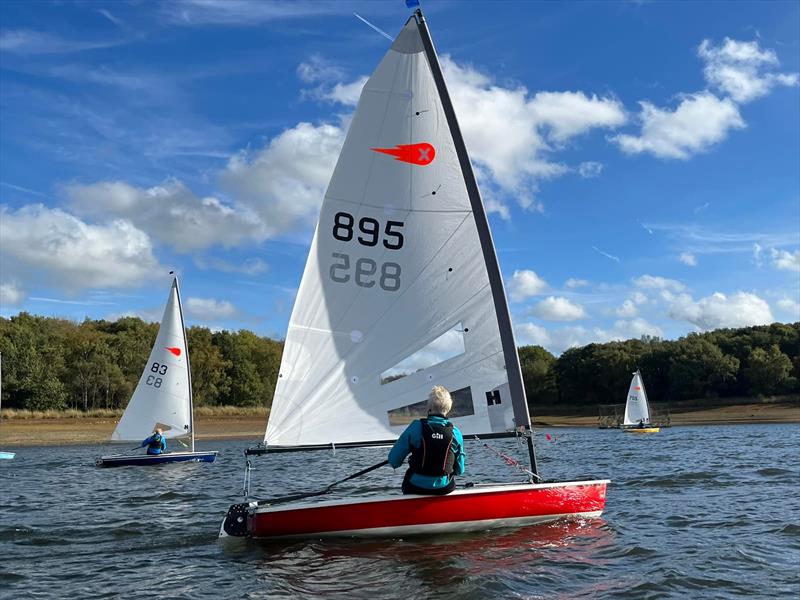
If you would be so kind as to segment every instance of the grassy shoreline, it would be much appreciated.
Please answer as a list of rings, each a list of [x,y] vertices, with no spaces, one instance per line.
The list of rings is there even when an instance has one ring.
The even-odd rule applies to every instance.
[[[16,414],[8,420],[3,410],[3,421],[0,427],[0,449],[17,446],[82,444],[91,443],[107,443],[122,411],[97,411],[75,415],[78,411],[57,415]],[[758,403],[702,408],[679,408],[672,411],[672,426],[786,423],[800,423],[800,402],[768,403]],[[247,440],[258,441],[263,437],[268,413],[267,408],[213,407],[199,407],[195,415],[196,438],[201,441],[226,440]],[[534,426],[540,429],[566,427],[597,427],[597,414],[554,414],[549,410],[550,414],[536,412],[533,417]]]
[[[37,411],[13,409],[4,409],[0,418],[4,420],[40,420],[57,419],[61,420],[68,419],[94,419],[103,418],[120,419],[125,409],[94,409],[87,411],[69,409],[59,411],[55,410]],[[269,408],[265,407],[212,406],[204,406],[194,408],[194,417],[242,417],[249,416],[266,418],[269,413]]]

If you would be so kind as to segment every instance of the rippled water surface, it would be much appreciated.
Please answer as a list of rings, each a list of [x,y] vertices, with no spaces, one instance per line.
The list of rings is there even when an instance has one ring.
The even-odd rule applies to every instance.
[[[606,509],[602,519],[442,537],[379,540],[315,540],[262,544],[247,542],[228,548],[217,543],[217,531],[228,504],[240,501],[244,442],[199,443],[199,449],[220,449],[217,463],[100,469],[93,467],[93,458],[106,451],[102,446],[22,447],[13,461],[0,461],[0,596],[19,598],[81,597],[126,598],[147,594],[178,598],[370,597],[375,598],[667,598],[800,597],[800,427],[795,424],[672,428],[651,436],[635,436],[612,430],[544,429],[537,432],[541,469],[545,478],[611,478]],[[263,497],[313,490],[385,457],[382,449],[273,455],[255,459],[253,495]],[[468,443],[468,473],[461,481],[516,481],[519,476],[477,443]],[[341,487],[337,495],[382,493],[399,488],[401,473],[385,468]],[[526,454],[512,441],[492,443],[521,458]]]

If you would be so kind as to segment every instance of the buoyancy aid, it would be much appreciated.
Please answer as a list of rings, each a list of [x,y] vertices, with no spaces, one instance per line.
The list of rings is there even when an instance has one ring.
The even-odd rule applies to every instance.
[[[453,434],[453,425],[449,422],[445,425],[429,422],[427,418],[420,419],[422,432],[421,439],[421,446],[417,448],[412,446],[409,461],[409,466],[413,472],[423,475],[438,477],[446,475],[452,476],[455,459],[455,455],[452,448]]]
[[[147,447],[148,451],[161,451],[163,443],[163,437],[159,434],[154,434],[150,439]]]

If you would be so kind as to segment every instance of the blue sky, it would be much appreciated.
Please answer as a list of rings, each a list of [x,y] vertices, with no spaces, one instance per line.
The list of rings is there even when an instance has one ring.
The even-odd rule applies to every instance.
[[[795,2],[429,2],[424,6],[486,201],[520,343],[539,343],[557,353],[572,345],[651,334],[670,338],[714,327],[800,321],[800,5]],[[80,320],[132,314],[159,319],[173,268],[180,273],[189,323],[283,337],[321,199],[364,79],[384,54],[390,42],[353,16],[354,12],[394,36],[409,14],[403,2],[274,2],[187,0],[168,3],[114,2],[4,2],[0,7],[0,315],[25,311]]]

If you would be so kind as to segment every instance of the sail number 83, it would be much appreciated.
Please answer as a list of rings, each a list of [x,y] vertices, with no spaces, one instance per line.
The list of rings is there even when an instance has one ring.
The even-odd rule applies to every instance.
[[[158,375],[165,375],[168,369],[168,365],[155,362],[151,365],[150,371]],[[145,382],[146,385],[150,385],[156,388],[160,388],[162,384],[162,378],[155,375],[148,375],[148,376]]]
[[[377,262],[369,258],[358,258],[352,266],[349,254],[335,251],[332,255],[334,261],[330,268],[330,276],[333,281],[339,283],[346,283],[352,280],[360,287],[371,288],[377,284],[382,290],[395,292],[400,289],[401,266],[395,262],[384,262],[379,266]],[[354,216],[346,212],[338,212],[334,217],[332,234],[335,239],[344,242],[350,242],[355,238],[362,246],[375,247],[381,242],[387,250],[398,250],[403,247],[404,239],[402,232],[404,221],[386,221],[381,237],[381,226],[379,220],[369,217],[362,217],[357,224]]]

